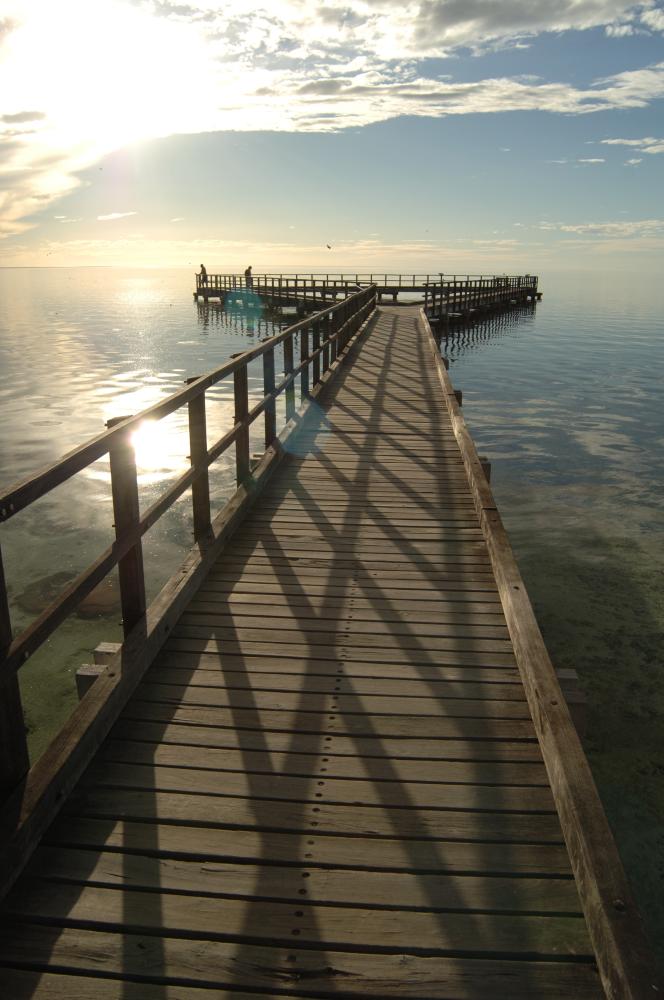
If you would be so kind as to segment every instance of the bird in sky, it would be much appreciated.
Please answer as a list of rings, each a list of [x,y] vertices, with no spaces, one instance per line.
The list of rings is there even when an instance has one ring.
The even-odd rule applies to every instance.
[[[326,246],[328,249],[332,249],[331,245],[330,244],[326,244]]]

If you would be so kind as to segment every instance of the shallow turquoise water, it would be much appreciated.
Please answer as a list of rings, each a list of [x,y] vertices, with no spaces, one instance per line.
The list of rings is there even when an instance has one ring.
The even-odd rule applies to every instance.
[[[463,390],[465,415],[480,451],[491,459],[494,489],[554,663],[577,669],[589,699],[587,751],[623,857],[653,938],[664,941],[664,764],[663,565],[664,419],[660,385],[664,359],[664,289],[635,276],[544,274],[539,282],[545,297],[535,310],[504,315],[442,342],[455,386]],[[192,302],[193,275],[186,271],[124,271],[117,269],[0,270],[0,484],[5,486],[100,432],[109,416],[138,411],[179,388],[186,377],[208,370],[273,330],[256,309],[241,321],[230,319],[216,306],[198,308]],[[15,624],[24,624],[47,602],[50,583],[83,568],[112,538],[108,469],[101,463],[2,528],[1,538]],[[38,751],[75,704],[73,674],[99,641],[120,636],[113,602],[106,613],[87,620],[72,618],[21,673],[33,748]],[[186,499],[146,539],[146,565],[151,593],[168,577],[192,539]],[[161,438],[144,441],[140,481],[143,502],[150,501],[186,464],[184,425],[171,418],[168,447]],[[230,385],[212,394],[210,420],[213,430],[227,427],[232,410]],[[231,460],[218,471],[212,486],[219,504],[234,486]]]

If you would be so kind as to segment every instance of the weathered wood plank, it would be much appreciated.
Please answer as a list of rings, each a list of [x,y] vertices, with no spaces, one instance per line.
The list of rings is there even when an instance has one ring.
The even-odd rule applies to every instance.
[[[385,621],[378,616],[368,620],[357,619],[351,613],[340,620],[338,616],[322,619],[313,616],[305,618],[297,616],[284,617],[274,615],[268,616],[220,613],[216,607],[199,603],[190,607],[180,618],[180,626],[198,626],[209,629],[214,628],[215,634],[226,635],[228,629],[239,638],[259,630],[268,629],[275,635],[286,631],[285,642],[294,637],[293,633],[305,634],[308,638],[313,632],[321,632],[330,637],[351,636],[359,642],[365,643],[364,636],[369,635],[382,645],[383,637],[389,637],[401,645],[408,637],[417,642],[418,647],[429,647],[431,640],[446,638],[470,639],[474,643],[479,640],[496,639],[509,642],[507,626],[467,619],[455,620],[449,616],[438,621],[423,621],[412,623],[403,620]]]
[[[382,871],[330,869],[305,865],[309,875],[303,895],[301,871],[294,867],[151,857],[145,855],[58,847],[42,847],[36,853],[26,873],[31,877],[101,886],[252,899],[258,895],[263,899],[299,902],[304,898],[311,904],[356,905],[371,908],[437,910],[534,914],[581,915],[581,909],[574,881],[569,878],[518,878],[432,874],[425,880],[418,874]]]
[[[190,668],[179,668],[161,664],[148,671],[146,681],[162,684],[173,684],[177,686],[225,688],[230,691],[286,691],[302,693],[342,694],[351,697],[370,695],[402,697],[406,700],[413,698],[449,698],[526,701],[521,683],[506,681],[494,683],[472,680],[439,681],[410,679],[403,681],[384,679],[357,680],[353,677],[336,674],[337,678],[313,677],[308,674],[280,676],[274,673],[259,672],[251,676],[228,673],[220,669],[194,670]]]
[[[413,697],[406,699],[396,696],[388,696],[335,693],[273,691],[214,688],[160,683],[143,681],[137,691],[138,697],[170,704],[210,706],[254,710],[259,708],[303,713],[316,713],[346,719],[351,715],[384,716],[393,724],[400,715],[412,727],[418,726],[421,716],[431,719],[460,718],[489,718],[531,721],[526,702],[500,699],[447,698],[443,701],[425,697]]]
[[[266,749],[217,749],[208,745],[197,747],[185,744],[170,745],[158,739],[148,743],[145,731],[134,726],[134,732],[122,736],[116,727],[114,738],[107,740],[98,759],[107,762],[118,762],[236,772],[240,773],[308,777],[316,781],[325,778],[325,795],[328,799],[338,787],[329,783],[334,779],[360,779],[364,782],[395,782],[403,786],[403,795],[411,795],[411,783],[455,783],[539,787],[549,787],[546,772],[541,763],[508,763],[487,761],[482,758],[461,762],[447,760],[395,760],[385,756],[363,759],[357,756],[339,757],[328,754],[319,746],[312,754],[299,749],[296,741],[280,752]],[[321,792],[320,787],[316,785],[315,792]],[[356,786],[359,795],[363,787]]]
[[[391,681],[481,681],[500,684],[519,682],[519,674],[514,666],[479,667],[472,665],[450,665],[439,662],[432,664],[395,663],[385,664],[336,658],[324,659],[312,659],[308,657],[268,657],[247,655],[243,656],[174,650],[169,647],[159,655],[154,665],[191,669],[219,671],[239,682],[243,678],[249,679],[255,674],[271,674],[276,677],[306,674],[310,677],[332,677],[352,680],[354,684],[361,684],[364,678],[371,679],[381,678]]]
[[[319,868],[336,870],[416,873],[420,876],[449,874],[475,876],[541,878],[571,878],[571,870],[565,848],[563,844],[479,843],[448,840],[395,838],[347,837],[309,831],[305,834],[244,829],[240,835],[233,828],[172,824],[84,818],[71,814],[55,821],[45,838],[45,844],[91,850],[105,850],[128,854],[209,862],[271,864],[294,866],[312,871]]]
[[[506,961],[402,955],[382,955],[378,958],[362,953],[296,948],[292,939],[285,948],[233,943],[161,937],[129,933],[117,934],[102,930],[22,925],[10,927],[0,941],[0,961],[8,958],[33,968],[43,966],[49,956],[53,965],[63,970],[131,978],[139,982],[147,1000],[189,1000],[190,996],[199,1000],[196,984],[205,985],[210,1000],[251,1000],[240,991],[258,989],[286,1000],[325,996],[370,997],[388,1000],[405,997],[416,1000],[424,995],[430,1000],[525,1000],[560,1000],[561,995],[580,1000],[600,1000],[602,995],[593,966],[584,962]],[[101,993],[103,1000],[127,999],[127,988],[121,979],[114,992]],[[171,990],[150,995],[149,981],[160,983],[156,990]],[[99,980],[101,991],[109,980]],[[181,986],[161,986],[172,981]],[[230,992],[214,993],[219,987]],[[90,993],[80,999],[90,1000]]]
[[[341,906],[316,906],[305,897],[296,905],[270,901],[171,894],[162,890],[157,907],[148,893],[122,889],[58,884],[57,893],[50,882],[25,876],[19,892],[10,892],[5,907],[8,918],[60,921],[73,925],[112,930],[121,926],[129,932],[149,931],[214,940],[237,937],[290,946],[294,929],[298,931],[298,944],[332,948],[351,947],[390,953],[474,955],[478,937],[482,942],[482,952],[488,957],[522,955],[529,958],[592,957],[583,919],[576,916],[532,916],[525,914],[484,914],[463,911],[452,913],[364,908],[359,920],[357,911]],[[302,878],[292,873],[293,889],[302,885]]]
[[[125,786],[97,788],[77,786],[65,807],[66,814],[94,818],[140,820],[163,823],[178,823],[304,833],[326,833],[356,837],[367,836],[426,840],[448,838],[479,843],[486,841],[514,843],[562,844],[562,837],[557,817],[550,813],[413,808],[409,809],[391,806],[374,807],[355,804],[301,801],[298,809],[293,802],[271,798],[247,798],[169,791],[153,791]]]
[[[134,697],[129,703],[124,713],[125,718],[146,718],[171,722],[191,722],[195,724],[255,730],[264,728],[278,732],[297,732],[321,734],[324,740],[332,739],[334,735],[361,737],[397,738],[412,737],[414,730],[419,737],[427,739],[460,739],[535,740],[535,734],[532,719],[517,719],[488,716],[470,718],[453,716],[443,717],[378,715],[330,713],[300,709],[294,711],[267,709],[254,705],[248,708],[234,706],[229,708],[193,705]]]
[[[438,651],[472,651],[481,653],[510,655],[512,647],[508,639],[487,639],[473,636],[470,627],[458,636],[428,636],[421,638],[413,634],[393,635],[389,633],[368,634],[358,631],[337,632],[333,630],[304,633],[297,629],[268,630],[257,628],[226,627],[214,624],[206,625],[190,624],[186,614],[173,630],[175,636],[207,639],[213,636],[217,642],[227,641],[234,643],[253,642],[258,643],[267,641],[270,635],[273,644],[336,647],[378,648],[395,649],[405,651],[411,649],[424,650],[434,655]]]
[[[359,758],[359,766],[376,768],[379,773],[382,767],[394,768],[397,774],[410,775],[409,764],[425,781],[430,768],[434,768],[438,760],[527,762],[542,763],[537,741],[520,741],[480,739],[425,739],[417,737],[394,739],[382,737],[354,737],[334,736],[328,743],[318,734],[302,732],[283,732],[266,729],[239,729],[210,725],[197,725],[194,721],[174,723],[153,718],[154,706],[146,705],[143,714],[139,711],[143,703],[138,703],[139,707],[132,709],[132,718],[121,717],[112,731],[112,738],[138,740],[164,744],[175,743],[180,745],[213,747],[244,752],[260,751],[264,754],[279,753],[320,753],[334,760],[337,768],[354,767],[353,758]]]

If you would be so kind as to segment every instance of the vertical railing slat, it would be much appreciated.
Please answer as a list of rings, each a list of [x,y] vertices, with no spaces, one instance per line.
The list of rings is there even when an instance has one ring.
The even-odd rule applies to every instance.
[[[309,358],[309,329],[305,328],[300,331],[300,361],[304,366],[301,371],[301,395],[302,403],[309,396],[309,368],[307,363]]]
[[[274,349],[269,349],[263,356],[263,369],[264,395],[266,396],[273,392],[275,387],[275,364]],[[275,400],[270,400],[266,405],[264,413],[265,423],[265,445],[266,449],[270,447],[276,436],[276,404]]]
[[[109,452],[115,533],[117,541],[121,541],[139,526],[140,515],[135,451],[128,431],[113,440]],[[118,564],[123,631],[125,638],[145,613],[146,603],[142,543],[140,537]],[[129,417],[123,416],[108,421],[107,425],[109,429]]]
[[[209,532],[211,520],[210,513],[209,473],[207,462],[207,437],[205,393],[204,389],[200,395],[189,401],[188,408],[190,451],[190,464],[198,473],[192,484],[192,501],[194,537],[197,541]],[[197,381],[197,376],[186,380],[187,384]]]
[[[238,487],[249,477],[250,469],[249,442],[249,429],[247,421],[248,413],[248,374],[247,365],[245,364],[234,371],[234,416],[235,424],[243,423],[236,439],[236,480]]]
[[[293,342],[293,336],[292,334],[284,340],[284,374],[287,376],[293,372],[294,365]],[[293,416],[295,412],[295,388],[293,382],[285,389],[286,415],[286,419],[290,420]]]

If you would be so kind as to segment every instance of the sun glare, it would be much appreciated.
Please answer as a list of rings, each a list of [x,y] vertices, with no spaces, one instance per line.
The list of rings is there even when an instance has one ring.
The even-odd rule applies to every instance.
[[[140,481],[144,483],[161,480],[166,476],[173,476],[187,465],[186,456],[188,449],[188,439],[185,427],[168,426],[164,421],[144,421],[130,437],[135,450],[136,463]]]
[[[70,150],[92,147],[100,154],[144,138],[170,133],[195,115],[206,80],[209,61],[202,40],[194,31],[120,0],[64,0],[56,5],[48,0],[37,0],[21,17],[19,30],[10,38],[13,86],[21,95],[22,106],[37,107],[46,114],[46,128],[57,148],[68,141]]]

